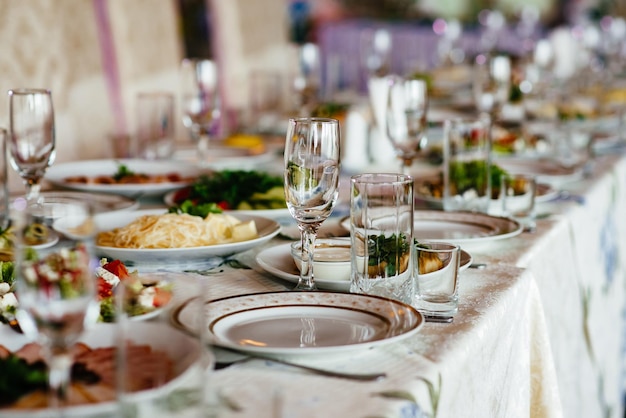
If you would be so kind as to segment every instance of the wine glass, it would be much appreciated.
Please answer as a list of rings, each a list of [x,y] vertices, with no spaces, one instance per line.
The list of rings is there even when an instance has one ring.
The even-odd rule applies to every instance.
[[[493,122],[496,121],[504,104],[508,102],[511,86],[511,61],[509,57],[504,55],[489,56],[485,55],[479,55],[476,59],[474,67],[473,90],[475,104],[479,112],[483,112],[489,114]]]
[[[94,271],[98,261],[91,255],[95,228],[89,204],[81,201],[69,202],[46,209],[44,205],[30,203],[24,198],[14,200],[13,207],[16,242],[15,262],[16,282],[16,293],[19,303],[16,316],[24,333],[38,340],[42,347],[44,357],[48,365],[49,405],[60,412],[67,403],[72,363],[71,347],[83,333],[85,326],[97,319],[98,305],[96,301]]]
[[[24,181],[27,191],[27,202],[37,202],[40,197],[40,182],[44,175],[47,168],[55,161],[55,130],[54,115],[51,92],[44,89],[16,89],[8,91],[10,110],[10,127],[9,150],[12,166]]]
[[[217,64],[213,61],[206,59],[183,59],[181,69],[181,79],[183,122],[186,127],[190,130],[192,139],[197,143],[198,151],[198,159],[201,166],[207,164],[210,139],[218,128],[221,116],[221,107],[219,89]]]
[[[300,275],[296,290],[316,290],[313,268],[313,260],[316,237],[319,227],[330,215],[337,200],[340,165],[340,133],[338,120],[322,118],[295,118],[289,120],[284,156],[285,166],[284,176],[286,201],[291,215],[296,221],[301,232],[302,261]]]
[[[404,79],[397,77],[390,77],[386,113],[386,126],[387,134],[392,143],[396,153],[402,161],[401,170],[403,174],[408,174],[413,161],[419,154],[425,146],[426,140],[428,97],[426,81],[422,79]]]

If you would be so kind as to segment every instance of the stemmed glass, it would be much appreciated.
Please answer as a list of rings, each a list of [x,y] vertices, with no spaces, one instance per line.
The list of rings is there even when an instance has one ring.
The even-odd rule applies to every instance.
[[[386,111],[386,126],[387,134],[392,143],[396,153],[402,161],[401,170],[403,174],[408,174],[413,161],[420,153],[425,146],[426,140],[428,98],[427,85],[424,79],[404,79],[397,77],[389,77],[388,97]]]
[[[55,161],[55,130],[54,115],[51,91],[43,89],[15,89],[9,91],[10,125],[9,151],[11,158],[11,164],[24,181],[27,191],[27,199],[30,203],[40,201],[40,182],[44,175],[47,168]]]
[[[511,86],[511,62],[509,57],[504,55],[489,56],[485,55],[479,55],[476,59],[474,68],[473,91],[475,104],[478,111],[486,113],[491,117],[492,123],[496,121],[504,104],[508,102]]]
[[[72,361],[71,348],[83,332],[86,325],[96,320],[98,310],[95,295],[94,269],[98,261],[91,255],[95,228],[88,202],[69,202],[55,208],[53,214],[42,212],[43,205],[31,204],[25,199],[16,199],[13,204],[16,245],[15,259],[16,265],[16,294],[19,301],[19,308],[16,316],[24,333],[38,339],[49,368],[49,405],[60,412],[67,403]]]
[[[210,139],[214,134],[219,125],[221,114],[221,107],[219,89],[217,64],[213,61],[206,59],[183,59],[181,67],[181,84],[183,119],[184,125],[190,130],[192,138],[197,144],[198,150],[198,157],[200,165],[206,164],[209,156],[208,152]]]
[[[318,229],[331,213],[337,200],[340,166],[340,133],[338,121],[334,119],[318,118],[297,118],[289,120],[284,156],[285,166],[284,176],[286,201],[291,215],[296,221],[301,232],[302,264],[298,283],[295,290],[316,290],[313,268],[314,249]]]

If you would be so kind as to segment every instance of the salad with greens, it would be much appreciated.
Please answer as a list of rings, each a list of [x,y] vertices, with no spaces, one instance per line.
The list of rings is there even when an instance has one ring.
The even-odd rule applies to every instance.
[[[176,192],[173,196],[174,205],[169,208],[169,213],[187,213],[192,215],[205,217],[210,213],[219,213],[225,210],[246,210],[279,209],[286,208],[283,177],[256,171],[236,170],[224,170],[201,176],[191,185]]]

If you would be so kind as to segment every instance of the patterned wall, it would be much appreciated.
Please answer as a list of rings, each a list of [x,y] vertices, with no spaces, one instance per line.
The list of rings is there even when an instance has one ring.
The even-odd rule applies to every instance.
[[[101,0],[3,0],[0,4],[0,118],[0,126],[8,127],[8,101],[6,91],[15,87],[44,87],[52,90],[55,110],[57,141],[57,161],[111,157],[112,151],[106,136],[115,130],[116,122],[112,109],[99,35],[100,29],[96,4]],[[128,132],[133,130],[134,97],[139,90],[176,90],[178,65],[182,56],[178,32],[178,22],[174,0],[158,0],[159,7],[151,0],[102,0],[110,23],[112,43],[117,58],[121,102]]]

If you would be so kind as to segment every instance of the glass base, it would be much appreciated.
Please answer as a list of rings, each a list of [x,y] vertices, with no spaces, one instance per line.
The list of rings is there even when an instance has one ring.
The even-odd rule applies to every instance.
[[[455,316],[458,312],[458,301],[454,300],[438,300],[430,301],[417,297],[414,301],[413,306],[422,313],[425,317],[442,318],[447,318]]]

